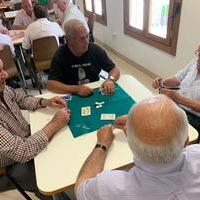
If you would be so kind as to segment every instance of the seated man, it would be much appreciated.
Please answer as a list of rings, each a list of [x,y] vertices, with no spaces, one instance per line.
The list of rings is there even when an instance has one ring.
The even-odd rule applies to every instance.
[[[46,147],[53,136],[68,123],[70,116],[70,111],[65,108],[66,102],[60,98],[56,97],[49,99],[37,98],[32,96],[28,96],[23,93],[6,86],[5,80],[8,75],[3,69],[3,64],[0,59],[0,127],[0,167],[7,167],[7,171],[9,175],[13,177],[25,190],[29,191],[34,192],[36,196],[40,199],[51,199],[53,198],[42,195],[37,188],[35,176],[34,165],[33,158],[38,154]],[[58,107],[63,108],[58,111],[48,124],[44,125],[44,128],[32,135],[30,133],[30,129],[29,125],[22,115],[20,109],[35,110],[46,106],[53,107]],[[0,176],[0,191],[14,189],[14,187],[5,176]]]
[[[16,29],[21,30],[26,29],[28,25],[32,23],[34,20],[33,10],[32,1],[30,0],[22,0],[22,8],[17,14],[13,23],[13,29]]]
[[[52,22],[47,19],[48,15],[48,11],[47,8],[41,5],[35,5],[34,8],[34,13],[36,20],[37,21],[35,21],[29,25],[26,31],[25,36],[23,41],[22,46],[24,49],[30,49],[32,46],[33,40],[36,39],[45,37],[50,36],[55,36],[59,46],[59,36],[63,36],[64,34],[64,33],[58,24],[54,22]]]
[[[130,111],[128,117],[127,138],[129,146],[134,156],[134,167],[128,170],[107,170],[102,172],[108,151],[113,141],[114,137],[111,126],[106,126],[100,129],[97,134],[97,145],[87,159],[79,173],[75,187],[75,193],[78,200],[133,200],[164,200],[168,199],[172,200],[179,199],[198,200],[200,193],[199,187],[200,183],[200,145],[191,145],[186,147],[188,140],[188,125],[187,118],[183,110],[177,106],[174,102],[164,95],[157,95],[141,102],[135,105]],[[119,118],[114,125],[117,127],[122,123]]]
[[[154,89],[160,88],[160,93],[167,95],[169,97],[175,102],[182,108],[184,109],[188,118],[189,123],[198,131],[199,135],[198,141],[199,139],[200,141],[200,46],[199,44],[195,53],[197,56],[197,61],[194,62],[178,72],[177,74],[171,77],[163,79],[159,77],[154,80],[152,85]],[[175,89],[179,89],[179,91],[177,90]]]
[[[56,4],[57,8],[58,9],[55,9],[56,18],[59,24],[64,28],[64,24],[68,21],[72,19],[76,19],[81,21],[84,25],[88,32],[89,30],[89,26],[88,28],[87,22],[85,18],[83,13],[82,13],[78,7],[68,0],[54,0],[54,4]]]
[[[50,69],[47,87],[50,91],[61,93],[69,93],[76,94],[82,96],[87,96],[92,93],[92,89],[82,84],[84,84],[100,80],[99,79],[99,74],[102,69],[109,73],[109,77],[103,82],[102,86],[102,90],[107,94],[111,94],[114,92],[115,84],[114,84],[118,79],[120,75],[119,68],[115,66],[115,65],[107,55],[105,51],[102,48],[95,44],[88,42],[88,32],[84,26],[79,20],[74,19],[69,21],[65,23],[64,30],[66,35],[67,43],[59,48],[55,54],[52,63],[51,69]]]

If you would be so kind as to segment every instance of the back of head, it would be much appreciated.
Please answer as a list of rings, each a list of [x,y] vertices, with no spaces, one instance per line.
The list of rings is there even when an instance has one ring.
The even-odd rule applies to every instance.
[[[67,41],[71,40],[72,38],[76,37],[77,33],[78,33],[78,29],[81,27],[85,27],[84,24],[80,21],[76,19],[72,19],[68,21],[64,24],[64,30],[66,37]]]
[[[37,20],[38,19],[43,18],[47,18],[48,16],[48,11],[46,7],[38,4],[37,3],[34,7],[34,14]]]
[[[132,108],[129,114],[128,119],[128,142],[131,149],[136,159],[146,162],[150,163],[165,164],[169,163],[175,160],[180,154],[185,145],[185,143],[188,137],[188,123],[186,115],[184,111],[180,108],[171,100],[167,97],[163,95],[157,95],[141,102]]]

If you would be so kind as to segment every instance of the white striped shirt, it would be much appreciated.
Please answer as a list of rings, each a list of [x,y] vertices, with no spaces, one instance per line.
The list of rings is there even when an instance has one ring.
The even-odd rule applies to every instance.
[[[178,159],[172,163],[165,165],[161,165],[149,164],[139,161],[135,161],[135,166],[128,171],[118,170],[108,170],[103,172],[99,174],[95,177],[86,181],[76,190],[76,194],[77,200],[199,200],[200,198],[200,145],[191,145],[184,149]]]

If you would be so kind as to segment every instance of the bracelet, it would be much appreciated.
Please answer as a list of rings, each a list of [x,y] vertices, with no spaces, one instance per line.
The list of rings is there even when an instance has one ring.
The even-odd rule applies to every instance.
[[[105,152],[107,151],[107,147],[105,145],[101,144],[97,144],[96,143],[95,148],[99,148],[103,149],[104,153]]]
[[[43,106],[42,103],[43,98],[40,98],[39,101],[39,105],[43,108],[47,106]]]

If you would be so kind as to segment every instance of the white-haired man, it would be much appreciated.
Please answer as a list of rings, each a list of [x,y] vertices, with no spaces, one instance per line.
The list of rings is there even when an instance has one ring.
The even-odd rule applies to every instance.
[[[184,109],[188,118],[189,123],[197,130],[199,134],[198,141],[200,140],[200,42],[195,50],[195,54],[198,58],[193,62],[181,70],[177,72],[174,76],[163,79],[159,77],[158,77],[153,81],[152,85],[155,89],[159,88],[160,93],[167,95],[170,98],[175,102],[182,108]]]
[[[134,167],[127,171],[119,170],[107,170],[102,172],[107,153],[113,141],[114,137],[111,126],[106,126],[100,129],[97,134],[97,145],[96,146],[84,164],[78,176],[75,188],[77,200],[134,200],[140,200],[144,199],[153,200],[157,199],[161,200],[168,199],[172,200],[179,199],[198,200],[200,195],[199,184],[200,186],[200,146],[196,145],[186,146],[188,139],[188,127],[187,118],[183,110],[177,106],[174,102],[164,95],[159,95],[145,100],[134,106],[130,111],[127,120],[123,117],[115,121],[115,126],[127,130],[127,139],[134,156]],[[128,129],[125,129],[126,124]]]
[[[15,18],[15,19],[13,23],[13,28],[16,29],[20,29],[18,30],[25,29],[26,29],[30,23],[31,24],[34,20],[33,9],[32,1],[30,0],[22,0],[22,9],[20,9]]]
[[[98,45],[93,43],[89,43],[88,37],[89,33],[81,21],[73,19],[65,23],[64,29],[67,41],[67,43],[59,48],[56,52],[52,60],[51,68],[49,72],[48,82],[47,86],[49,90],[58,93],[69,93],[76,94],[80,96],[86,96],[91,95],[93,90],[89,87],[82,85],[90,82],[99,81],[99,74],[102,69],[109,73],[108,79],[102,83],[102,89],[105,93],[111,95],[114,91],[115,87],[115,83],[118,79],[120,75],[120,70],[112,61],[107,55],[105,51]]]
[[[89,32],[89,26],[88,28],[87,22],[84,16],[84,15],[78,7],[69,0],[54,0],[54,4],[56,5],[54,10],[55,10],[56,17],[59,24],[64,28],[64,24],[68,21],[72,19],[76,19],[81,21]]]

